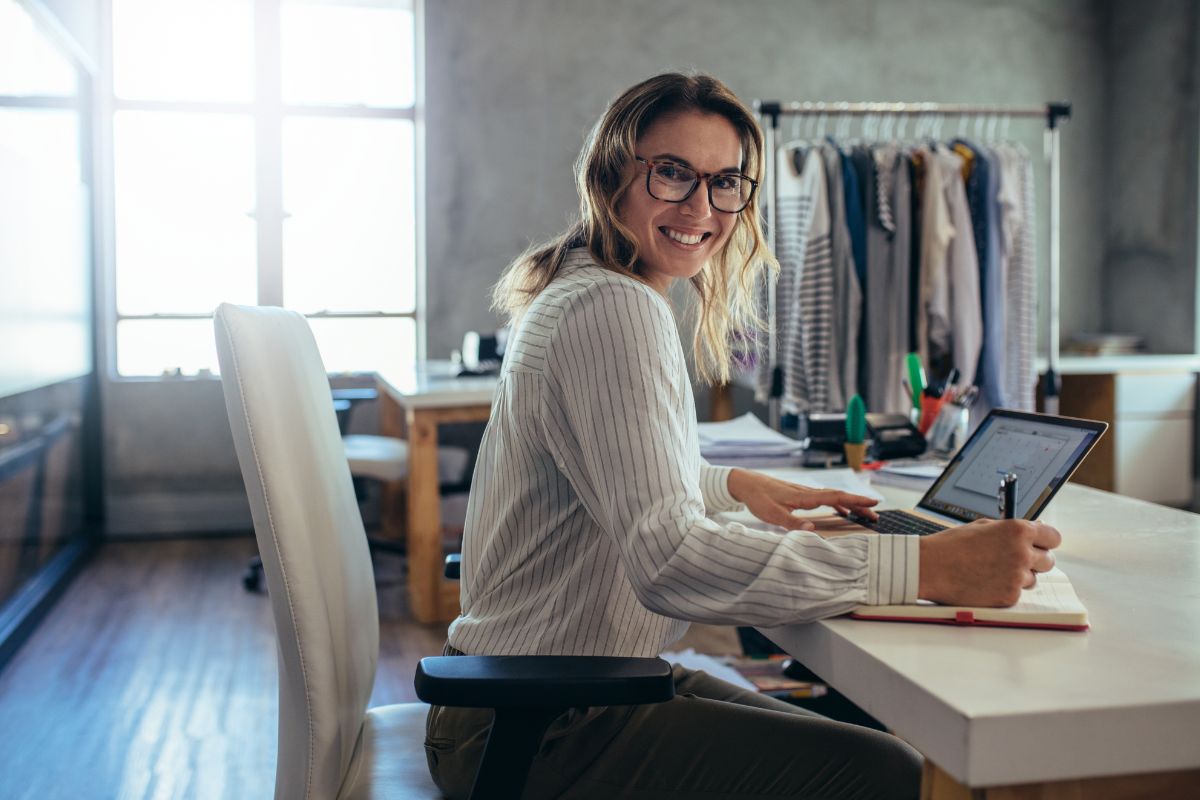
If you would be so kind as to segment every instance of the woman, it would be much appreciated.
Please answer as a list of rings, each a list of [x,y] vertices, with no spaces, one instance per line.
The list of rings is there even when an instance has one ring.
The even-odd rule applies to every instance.
[[[758,269],[775,263],[762,245],[755,188],[763,173],[762,135],[752,115],[722,83],[710,77],[665,74],[636,85],[615,100],[595,127],[576,166],[582,219],[557,239],[514,262],[495,290],[496,305],[513,317],[514,330],[473,482],[463,545],[462,613],[450,627],[447,653],[654,656],[684,634],[690,622],[779,626],[842,613],[861,603],[913,602],[917,597],[1000,602],[1046,565],[1056,532],[1013,522],[1004,537],[981,524],[929,538],[857,534],[825,539],[805,530],[792,511],[823,506],[872,516],[873,499],[841,492],[809,489],[743,470],[709,466],[699,456],[691,383],[666,292],[675,279],[690,280],[699,301],[693,349],[701,378],[727,378],[730,335],[754,322],[751,291]],[[676,699],[657,705],[572,710],[553,723],[530,773],[526,797],[916,797],[921,763],[918,754],[894,736],[832,721],[676,666]],[[490,711],[434,707],[430,712],[427,747],[432,775],[449,797],[466,797],[486,739]],[[759,519],[791,530],[770,532],[715,522],[706,515],[744,505]],[[965,563],[970,582],[954,578]]]

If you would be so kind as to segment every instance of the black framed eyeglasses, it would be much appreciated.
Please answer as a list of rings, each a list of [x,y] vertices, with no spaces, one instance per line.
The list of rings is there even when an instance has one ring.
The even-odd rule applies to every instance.
[[[647,166],[646,188],[651,197],[667,202],[678,203],[686,201],[694,192],[702,179],[706,182],[710,207],[725,213],[737,213],[745,209],[750,202],[758,183],[747,176],[735,173],[701,173],[691,168],[672,161],[654,161],[635,156],[635,160]]]

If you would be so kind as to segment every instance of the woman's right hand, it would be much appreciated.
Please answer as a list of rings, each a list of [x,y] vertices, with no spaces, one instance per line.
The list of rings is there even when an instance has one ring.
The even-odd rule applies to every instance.
[[[1037,573],[1049,571],[1055,564],[1053,549],[1061,544],[1061,536],[1057,529],[1043,523],[1020,520],[978,520],[969,524],[922,537],[920,541],[920,560],[919,597],[947,605],[990,607],[1010,606],[1018,601],[1022,589],[1035,585]]]

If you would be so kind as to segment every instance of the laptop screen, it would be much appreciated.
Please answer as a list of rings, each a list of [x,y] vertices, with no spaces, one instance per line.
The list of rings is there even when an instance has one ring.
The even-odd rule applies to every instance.
[[[1106,429],[1107,423],[1046,415],[994,409],[949,464],[922,499],[917,507],[962,521],[1000,517],[999,488],[1002,477],[1010,471],[1018,476],[1015,517],[1035,520],[1056,492],[1068,479]]]

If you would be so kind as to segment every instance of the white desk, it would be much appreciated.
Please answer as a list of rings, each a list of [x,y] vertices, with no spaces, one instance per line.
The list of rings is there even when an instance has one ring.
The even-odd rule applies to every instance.
[[[1064,488],[1042,517],[1065,535],[1058,559],[1089,611],[1091,631],[1081,633],[836,620],[764,631],[772,639],[927,756],[925,798],[1200,797],[1200,516],[1071,484]],[[879,486],[889,505],[909,506],[919,499],[915,493]]]
[[[458,613],[459,584],[443,579],[440,511],[437,464],[437,428],[444,423],[487,421],[498,379],[494,377],[455,378],[456,369],[449,361],[430,361],[376,373],[380,391],[380,429],[383,434],[406,438],[409,443],[409,468],[407,486],[406,528],[408,560],[408,589],[411,612],[418,622],[450,622]]]

